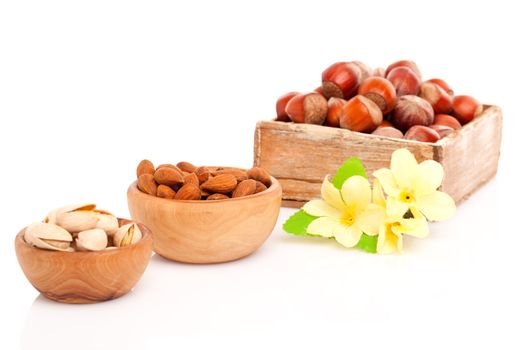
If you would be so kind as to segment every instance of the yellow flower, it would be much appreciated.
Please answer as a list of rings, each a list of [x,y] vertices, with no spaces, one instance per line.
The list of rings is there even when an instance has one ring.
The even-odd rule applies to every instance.
[[[381,254],[389,254],[397,251],[401,252],[403,247],[403,234],[409,235],[420,238],[428,237],[429,231],[427,220],[417,211],[415,211],[412,218],[407,219],[400,217],[397,218],[387,217],[381,225],[379,231],[377,246],[377,252]],[[376,179],[373,186],[373,203],[381,207],[386,211],[386,203],[379,181]]]
[[[379,228],[384,219],[384,209],[375,204],[371,203],[371,190],[369,182],[363,177],[359,176],[352,176],[344,182],[341,190],[339,190],[325,177],[321,190],[322,200],[313,200],[305,204],[302,209],[310,215],[319,217],[310,223],[307,228],[307,233],[327,237],[333,237],[341,244],[346,247],[354,247],[359,241],[363,232],[369,235],[377,235],[379,232]]]
[[[418,164],[411,152],[406,149],[398,149],[392,154],[391,163],[391,169],[382,168],[374,172],[374,176],[378,179],[387,196],[386,207],[387,216],[392,218],[403,217],[409,209],[414,217],[421,212],[428,220],[437,221],[446,220],[454,214],[455,210],[455,204],[453,199],[447,194],[436,189],[441,185],[443,177],[443,168],[438,162],[431,160],[427,160]]]

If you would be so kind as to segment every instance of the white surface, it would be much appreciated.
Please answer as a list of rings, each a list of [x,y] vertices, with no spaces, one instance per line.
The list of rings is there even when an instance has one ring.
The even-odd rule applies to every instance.
[[[1,302],[0,349],[96,349],[208,348],[328,348],[440,348],[461,347],[523,348],[524,289],[523,280],[525,232],[523,222],[523,105],[524,57],[520,35],[525,29],[520,10],[502,1],[487,4],[465,5],[458,1],[432,3],[328,2],[284,4],[212,2],[202,3],[107,1],[0,1],[0,136],[2,201],[0,205],[3,230],[0,236]],[[223,265],[195,266],[168,262],[155,256],[134,292],[118,300],[91,306],[60,305],[39,297],[18,268],[13,245],[14,235],[27,224],[42,217],[49,209],[73,202],[93,201],[121,216],[127,216],[126,188],[133,179],[136,163],[146,157],[157,163],[187,160],[200,164],[251,165],[254,122],[272,117],[276,96],[291,90],[309,91],[319,85],[321,71],[335,61],[358,59],[377,67],[405,57],[417,61],[426,77],[443,77],[460,94],[472,94],[484,103],[502,105],[504,112],[504,137],[499,176],[459,207],[456,217],[445,223],[433,224],[429,240],[407,239],[404,255],[376,256],[337,247],[334,242],[290,236],[281,232],[280,223],[293,212],[284,208],[272,237],[255,255],[243,260]]]

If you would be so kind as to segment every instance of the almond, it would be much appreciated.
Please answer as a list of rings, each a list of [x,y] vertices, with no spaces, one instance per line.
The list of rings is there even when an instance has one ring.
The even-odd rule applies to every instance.
[[[232,194],[232,198],[242,197],[250,195],[255,193],[256,187],[256,181],[252,179],[247,179],[239,183],[235,189]]]
[[[191,173],[184,176],[184,184],[192,184],[196,186],[197,187],[199,187],[200,184],[198,176],[194,173]]]
[[[205,182],[209,179],[210,174],[210,170],[206,167],[202,166],[200,167],[199,167],[195,170],[195,174],[196,174],[199,180],[200,185],[201,184]]]
[[[259,193],[265,191],[267,188],[268,187],[261,182],[260,181],[256,181],[256,188],[254,193]]]
[[[217,170],[213,173],[214,175],[215,176],[223,174],[230,174],[235,176],[237,180],[237,182],[241,182],[248,179],[249,178],[248,174],[245,170],[232,168],[232,169]]]
[[[159,185],[157,188],[157,194],[156,192],[157,197],[169,199],[173,199],[174,198],[176,193],[173,189],[168,186],[164,185]]]
[[[216,193],[217,194],[213,194],[207,197],[207,200],[216,200],[227,199],[231,198],[224,194]]]
[[[214,193],[224,193],[222,194],[228,193],[234,190],[237,185],[237,180],[235,176],[231,174],[220,174],[208,180],[201,185],[203,190]]]
[[[187,173],[192,173],[195,171],[197,167],[192,164],[188,162],[179,162],[178,164],[177,162],[177,167],[182,171],[189,172]]]
[[[156,168],[157,170],[161,168],[165,168],[165,167],[169,168],[179,171],[181,170],[179,169],[174,165],[170,164],[162,164],[160,165]]]
[[[271,178],[268,172],[262,168],[258,167],[254,167],[247,171],[247,172],[250,178],[263,183],[267,187],[271,186]]]
[[[174,198],[174,199],[179,200],[200,200],[201,198],[201,191],[199,187],[192,184],[187,184],[183,186],[182,186],[176,194]]]
[[[149,174],[143,174],[139,176],[137,183],[138,188],[143,192],[151,195],[156,196],[157,190],[157,183],[156,183],[153,175]]]
[[[149,174],[153,175],[155,171],[155,168],[152,162],[148,160],[144,159],[138,165],[136,170],[137,178],[141,176],[139,175],[145,174]]]
[[[183,183],[184,180],[182,174],[178,171],[172,168],[168,167],[158,168],[155,172],[154,177],[155,181],[159,184],[170,186],[178,184]]]

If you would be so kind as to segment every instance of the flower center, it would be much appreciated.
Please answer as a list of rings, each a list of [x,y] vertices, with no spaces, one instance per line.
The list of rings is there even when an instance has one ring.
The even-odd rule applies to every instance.
[[[413,195],[410,192],[406,191],[402,191],[399,195],[399,200],[403,202],[408,203],[412,202],[414,198],[413,199]]]
[[[344,213],[341,218],[341,224],[347,226],[351,226],[353,225],[355,221],[354,212],[352,211],[348,211]]]

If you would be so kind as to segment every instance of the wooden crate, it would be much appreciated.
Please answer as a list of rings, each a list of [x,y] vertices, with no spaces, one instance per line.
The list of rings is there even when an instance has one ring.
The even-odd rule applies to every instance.
[[[433,159],[443,164],[445,174],[441,189],[449,194],[458,203],[465,199],[472,193],[495,175],[497,171],[502,131],[502,112],[498,106],[485,106],[482,115],[455,132],[435,143],[428,143],[383,137],[336,128],[305,124],[299,124],[271,121],[261,121],[257,123],[255,134],[254,155],[254,165],[264,168],[280,181],[283,189],[283,206],[300,207],[304,202],[320,196],[320,187],[325,175],[334,173],[346,159],[356,156],[362,160],[367,170],[367,175],[371,178],[373,172],[380,168],[389,167],[391,153],[398,148],[407,148],[413,153],[418,161]]]

